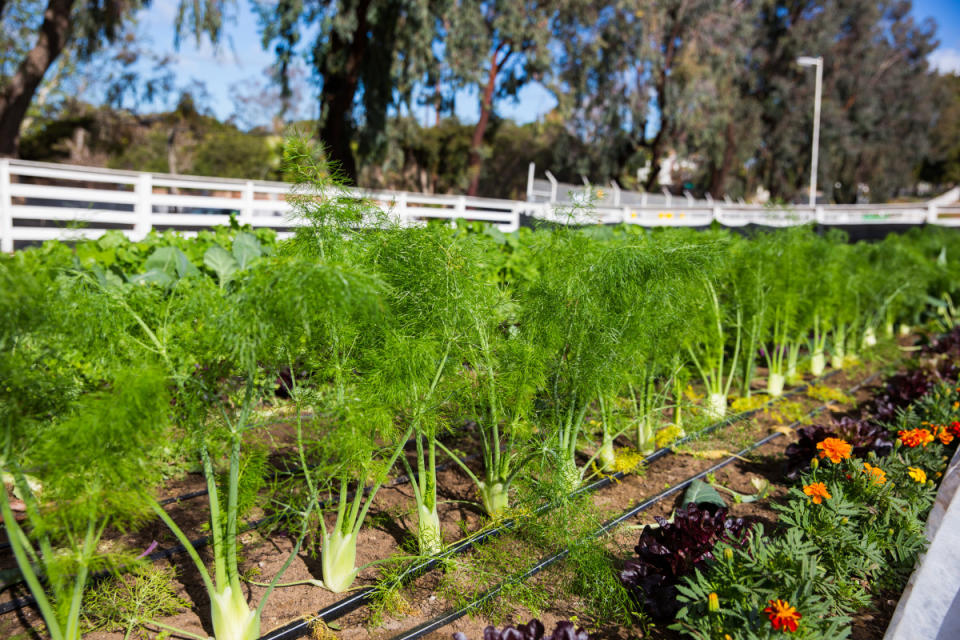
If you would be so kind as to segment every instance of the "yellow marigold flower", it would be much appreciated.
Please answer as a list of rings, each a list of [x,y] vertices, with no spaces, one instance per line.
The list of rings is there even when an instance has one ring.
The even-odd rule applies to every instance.
[[[804,486],[803,490],[806,495],[812,498],[812,502],[815,504],[821,504],[823,499],[831,499],[832,496],[823,482],[817,482]]]
[[[929,443],[934,441],[934,437],[930,430],[926,429],[914,429],[907,431],[902,430],[898,432],[899,438],[903,445],[912,448],[917,446],[921,446],[925,447]]]
[[[839,438],[829,437],[817,444],[817,449],[820,451],[819,456],[822,458],[828,458],[831,462],[838,463],[851,456],[852,446],[844,440]]]
[[[927,482],[927,476],[925,472],[922,468],[916,467],[908,467],[908,475],[914,480],[918,483],[922,484]]]
[[[884,470],[865,462],[864,465],[864,472],[870,474],[874,484],[882,485],[886,482],[887,478]]]

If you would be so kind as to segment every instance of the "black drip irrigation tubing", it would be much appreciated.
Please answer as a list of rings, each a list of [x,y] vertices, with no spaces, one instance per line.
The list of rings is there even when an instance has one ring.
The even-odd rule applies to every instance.
[[[186,547],[181,543],[146,555],[142,559],[152,562],[170,558],[186,551]],[[36,604],[36,600],[31,594],[22,598],[14,599],[0,604],[0,615],[19,609]],[[241,523],[238,528],[237,536],[257,528],[274,518],[264,517]],[[93,583],[115,574],[125,572],[131,568],[124,566],[112,571],[103,571],[91,575],[89,580]],[[191,541],[191,545],[196,551],[209,544],[213,539],[212,535],[206,535]],[[405,474],[396,478],[382,488],[400,486],[411,481],[410,477]],[[23,577],[7,582],[0,587],[0,592],[23,583]],[[321,500],[318,504],[319,508],[338,505],[337,499]],[[450,461],[437,465],[436,470],[441,471],[452,466],[454,462]],[[349,491],[346,496],[348,500],[353,499],[356,491]],[[365,486],[363,492],[365,496],[372,490],[372,486]],[[464,458],[465,461],[476,458],[480,454],[472,454]],[[204,495],[208,492],[204,490],[200,495]]]
[[[298,619],[261,636],[259,640],[295,640],[309,634],[311,624],[318,619],[328,624],[370,603],[378,589],[374,586],[367,586],[322,609],[309,619]],[[436,568],[446,559],[464,553],[477,546],[514,528],[519,520],[512,517],[495,528],[483,531],[455,542],[443,552],[412,566],[396,579],[398,584],[405,584]],[[754,409],[729,416],[698,431],[675,441],[669,446],[658,449],[645,457],[640,464],[647,465],[671,453],[673,447],[706,435],[720,428],[749,418],[778,400],[802,393],[812,384],[822,382],[839,372],[835,370],[776,397]],[[617,471],[571,493],[568,498],[594,492],[626,477],[627,472]],[[535,510],[530,516],[538,516],[554,507],[555,503],[546,503]]]
[[[813,384],[822,382],[837,374],[839,370],[832,370],[826,374],[770,400],[757,408],[729,416],[702,429],[674,441],[668,446],[660,448],[645,457],[639,464],[647,465],[671,453],[674,447],[711,433],[716,430],[751,417],[775,402],[804,392]],[[434,569],[445,559],[466,552],[475,546],[512,529],[518,521],[509,519],[497,527],[463,539],[455,543],[445,551],[410,568],[398,580],[404,584]],[[370,602],[377,587],[366,587],[319,611],[315,617],[328,622],[335,620]],[[288,640],[301,637],[309,632],[309,623],[303,620],[297,620],[261,637],[260,640]],[[592,493],[626,477],[627,472],[617,471],[571,493],[568,497],[574,497],[586,493]],[[37,604],[35,599],[29,595],[22,598],[16,598],[0,604],[0,615]],[[156,551],[144,557],[149,561],[168,559],[187,550],[181,543],[169,548]],[[271,518],[261,518],[241,524],[238,530],[238,535],[258,527]],[[198,550],[211,542],[213,536],[207,535],[190,542]],[[388,486],[399,486],[410,481],[409,475],[402,475],[393,480]],[[552,507],[553,503],[547,503],[535,510],[532,515],[538,516]],[[109,576],[112,572],[101,572],[90,577],[93,582]],[[6,583],[0,591],[21,584],[22,580]],[[437,470],[443,470],[454,463],[449,462],[438,465]],[[320,502],[321,507],[333,504],[333,500]],[[372,487],[364,487],[364,494],[369,493]],[[463,459],[468,460],[479,455],[474,454]],[[206,495],[205,491],[197,495]]]
[[[171,504],[177,504],[203,496],[208,495],[208,490],[205,488],[174,496],[158,501],[159,506],[167,506]],[[383,488],[399,486],[407,483],[411,480],[406,474],[396,477],[388,483]],[[10,542],[0,542],[0,553],[10,549]],[[452,462],[447,462],[437,466],[437,471],[441,471],[451,466]],[[412,438],[404,444],[404,449],[415,442],[415,438]],[[364,490],[365,495],[372,489],[368,485]],[[19,583],[9,583],[2,588],[5,588]],[[347,495],[350,500],[355,494],[352,492]],[[467,460],[474,456],[469,456]],[[4,613],[0,610],[0,614]]]
[[[393,637],[389,640],[416,640],[436,631],[461,618],[488,601],[496,597],[507,587],[524,581],[570,555],[570,548],[565,548],[543,558],[520,575],[500,583],[484,592],[474,600],[460,608],[449,610],[437,617]],[[602,536],[638,514],[648,509],[659,502],[681,491],[697,480],[743,458],[743,456],[785,434],[778,431],[764,437],[745,448],[705,470],[701,471],[666,489],[608,521],[587,535],[585,539],[596,538]],[[827,409],[825,404],[806,413],[805,419],[809,419]],[[850,390],[851,394],[869,383],[880,374],[873,374],[864,381]],[[794,430],[802,423],[801,419],[788,426]]]

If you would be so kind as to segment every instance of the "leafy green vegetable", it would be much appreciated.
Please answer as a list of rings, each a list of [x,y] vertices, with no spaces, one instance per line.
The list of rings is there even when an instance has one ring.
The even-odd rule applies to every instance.
[[[704,505],[712,505],[718,507],[726,507],[726,503],[713,486],[698,479],[692,482],[685,492],[681,506],[685,506],[689,504]]]

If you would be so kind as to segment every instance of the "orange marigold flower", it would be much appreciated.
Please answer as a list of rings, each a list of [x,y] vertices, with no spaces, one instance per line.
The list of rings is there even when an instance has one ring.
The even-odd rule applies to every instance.
[[[960,437],[960,422],[955,421],[946,429],[955,437]]]
[[[769,606],[763,610],[768,614],[772,625],[775,630],[781,630],[781,628],[794,633],[797,629],[797,621],[803,616],[785,601],[778,599],[769,601]]]
[[[908,431],[902,430],[898,432],[899,438],[903,445],[912,448],[918,446],[925,446],[934,440],[934,436],[929,429],[913,429]]]
[[[864,465],[864,472],[870,474],[874,484],[882,485],[887,481],[885,470],[865,462]]]
[[[908,467],[908,474],[912,479],[921,484],[926,483],[927,479],[926,473],[922,468],[916,467]]]
[[[823,499],[831,499],[832,496],[823,482],[817,482],[804,486],[803,490],[806,495],[812,498],[812,502],[815,504],[821,504]]]
[[[829,458],[831,462],[838,463],[851,456],[852,446],[844,440],[839,438],[829,437],[817,444],[817,448],[820,452],[819,456],[822,458]]]
[[[949,445],[953,440],[955,436],[945,427],[938,427],[935,431],[936,435],[940,442],[944,445]]]

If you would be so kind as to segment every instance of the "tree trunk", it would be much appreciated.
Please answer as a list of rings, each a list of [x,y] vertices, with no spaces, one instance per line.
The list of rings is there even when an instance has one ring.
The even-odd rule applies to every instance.
[[[725,130],[725,143],[723,157],[720,165],[712,172],[711,181],[709,192],[714,199],[721,199],[725,195],[725,191],[727,179],[734,160],[736,145],[734,133],[734,124],[730,120]]]
[[[335,30],[332,34],[328,61],[324,61],[321,67],[323,71],[323,87],[321,95],[319,136],[326,149],[327,158],[337,164],[340,172],[355,184],[357,176],[356,162],[351,147],[354,131],[352,116],[356,92],[359,86],[361,63],[367,50],[369,25],[367,17],[369,0],[362,0],[356,8],[357,23],[349,41],[344,40]],[[343,65],[337,65],[337,59],[343,57]],[[383,73],[390,73],[386,68]]]
[[[482,166],[482,147],[485,131],[488,125],[492,107],[493,94],[498,73],[510,55],[509,49],[504,57],[498,63],[497,56],[500,52],[502,45],[493,52],[490,61],[490,69],[488,75],[488,79],[481,98],[479,119],[473,133],[468,168],[468,173],[470,177],[470,182],[467,195],[476,196],[478,190],[480,173]]]
[[[0,157],[11,157],[18,153],[21,125],[36,91],[46,72],[62,51],[68,39],[71,27],[70,15],[74,0],[49,0],[36,44],[28,53],[0,95]]]
[[[660,126],[650,146],[650,172],[646,180],[645,189],[650,192],[658,183],[659,174],[661,167],[661,159],[671,127],[671,122],[667,113],[668,102],[666,94],[666,89],[668,82],[668,71],[672,69],[672,64],[677,53],[677,44],[680,34],[679,8],[674,8],[670,13],[669,18],[674,22],[665,41],[665,49],[663,65],[659,70],[656,81],[657,105],[660,118]]]
[[[666,75],[664,71],[657,93],[657,104],[660,115],[660,126],[650,145],[650,170],[644,187],[646,191],[653,191],[658,184],[662,164],[661,160],[666,143],[670,121],[666,115],[667,101],[665,93],[666,83]]]

